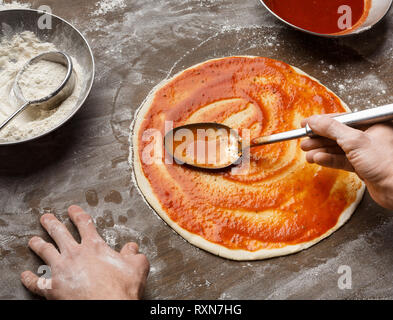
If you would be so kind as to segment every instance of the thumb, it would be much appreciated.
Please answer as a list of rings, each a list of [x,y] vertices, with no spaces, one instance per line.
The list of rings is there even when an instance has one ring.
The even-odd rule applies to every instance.
[[[328,138],[337,142],[337,143],[343,150],[346,153],[359,149],[365,146],[368,142],[368,136],[363,131],[352,128],[328,116],[318,115],[309,118],[307,121],[308,124],[315,134]]]
[[[126,257],[127,256],[132,256],[138,254],[139,250],[139,245],[133,242],[128,242],[130,243],[125,244],[121,250],[120,253],[121,255]]]
[[[40,289],[38,283],[39,279],[37,275],[36,275],[30,271],[26,271],[21,274],[21,280],[24,286],[30,291],[35,294],[42,296],[44,296],[44,290]]]

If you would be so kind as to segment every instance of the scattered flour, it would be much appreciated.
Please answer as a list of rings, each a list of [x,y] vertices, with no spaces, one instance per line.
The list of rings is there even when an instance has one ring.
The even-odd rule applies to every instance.
[[[105,241],[110,247],[114,248],[118,243],[118,237],[116,231],[108,229],[105,229],[103,233],[103,237]]]
[[[126,4],[124,0],[102,0],[96,3],[96,7],[99,7],[91,14],[94,16],[102,15],[113,11],[117,9],[121,9],[126,7]]]
[[[385,91],[385,94],[388,88],[387,84],[379,78],[377,74],[371,73],[369,73],[364,77],[357,82],[356,86],[358,90],[373,90],[374,92]]]
[[[1,103],[0,110],[0,121],[4,121],[18,106],[13,100],[10,95],[15,77],[28,60],[39,54],[50,51],[58,51],[52,43],[42,43],[33,33],[28,31],[16,35],[10,39],[3,39],[0,43],[0,99]],[[4,129],[0,131],[0,142],[13,142],[28,139],[42,134],[57,126],[60,123],[72,112],[77,103],[82,91],[83,79],[83,73],[81,67],[74,58],[73,60],[76,82],[73,94],[58,107],[54,109],[49,110],[38,108],[29,108],[19,115],[8,125]],[[31,88],[36,90],[36,94],[40,96],[45,96],[41,83],[31,82]],[[56,72],[50,75],[49,74],[44,77],[51,77],[48,82],[53,82],[60,77]],[[43,71],[47,71],[51,68],[46,66]]]
[[[0,0],[0,12],[1,10],[16,9],[21,9],[25,8],[26,9],[31,7],[31,4],[27,3],[21,3],[17,1],[8,2],[6,3],[2,0]]]

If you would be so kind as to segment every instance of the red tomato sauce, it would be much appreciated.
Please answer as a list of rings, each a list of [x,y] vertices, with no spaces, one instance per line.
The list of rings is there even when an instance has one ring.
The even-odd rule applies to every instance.
[[[345,33],[356,28],[358,26],[364,21],[367,16],[370,4],[368,0],[264,0],[265,4],[276,14],[288,22],[296,26],[316,33],[327,34]],[[350,28],[345,28],[343,29],[339,27],[339,18],[345,14],[343,12],[339,13],[339,8],[345,5],[351,7],[352,17],[352,23]]]
[[[229,248],[255,251],[264,248],[278,248],[290,244],[297,244],[315,239],[335,226],[341,214],[356,198],[356,190],[362,186],[356,179],[348,180],[350,173],[321,167],[305,163],[299,140],[293,149],[289,141],[251,149],[251,171],[244,175],[233,175],[230,171],[208,172],[191,169],[177,164],[151,165],[141,163],[143,171],[160,203],[172,221],[184,229],[209,241]],[[337,97],[322,85],[306,76],[298,74],[287,64],[266,58],[231,57],[210,61],[185,71],[156,92],[154,100],[138,132],[140,160],[144,149],[149,142],[143,141],[143,132],[149,129],[159,129],[164,136],[164,121],[174,121],[174,127],[183,126],[193,115],[204,109],[208,110],[199,117],[197,122],[222,122],[253,104],[255,110],[241,125],[240,130],[253,128],[256,123],[262,123],[261,128],[253,131],[251,138],[259,137],[297,128],[296,119],[305,118],[318,113],[334,113],[346,111]],[[216,104],[220,101],[228,101],[222,109]],[[215,104],[215,109],[207,107]]]

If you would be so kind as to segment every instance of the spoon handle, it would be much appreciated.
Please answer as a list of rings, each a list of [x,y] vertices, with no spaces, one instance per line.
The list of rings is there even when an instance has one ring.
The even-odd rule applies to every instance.
[[[342,123],[351,127],[356,127],[366,125],[368,125],[385,122],[393,119],[393,103],[388,105],[381,106],[379,107],[373,108],[351,113],[347,113],[334,117],[334,119]],[[306,125],[307,136],[311,137],[315,136],[310,127]]]
[[[30,105],[30,102],[27,102],[24,104],[17,110],[11,115],[2,123],[0,125],[0,130],[1,130],[13,119],[23,111]]]
[[[334,117],[334,119],[340,122],[349,126],[354,127],[373,124],[385,122],[393,119],[393,103],[388,105],[382,106],[351,113],[347,113]],[[296,139],[308,136],[309,137],[317,137],[307,123],[305,128],[298,129],[280,133],[254,139],[251,147],[263,145],[295,139]]]

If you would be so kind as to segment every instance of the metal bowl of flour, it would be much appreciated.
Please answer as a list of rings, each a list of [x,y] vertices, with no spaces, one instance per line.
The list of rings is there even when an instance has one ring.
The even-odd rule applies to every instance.
[[[30,9],[14,9],[8,10],[0,11],[0,42],[6,38],[11,38],[15,35],[25,31],[30,31],[34,33],[40,41],[52,43],[56,46],[58,50],[65,52],[76,59],[81,67],[84,75],[84,80],[82,86],[82,91],[74,108],[59,124],[45,132],[37,136],[23,140],[8,142],[0,142],[0,145],[8,145],[17,144],[37,139],[55,130],[71,119],[76,112],[82,107],[91,90],[94,81],[95,69],[94,57],[91,49],[86,39],[78,30],[65,20],[52,14],[46,13],[51,19],[51,28],[42,28],[43,12]],[[50,26],[46,23],[44,26]]]

